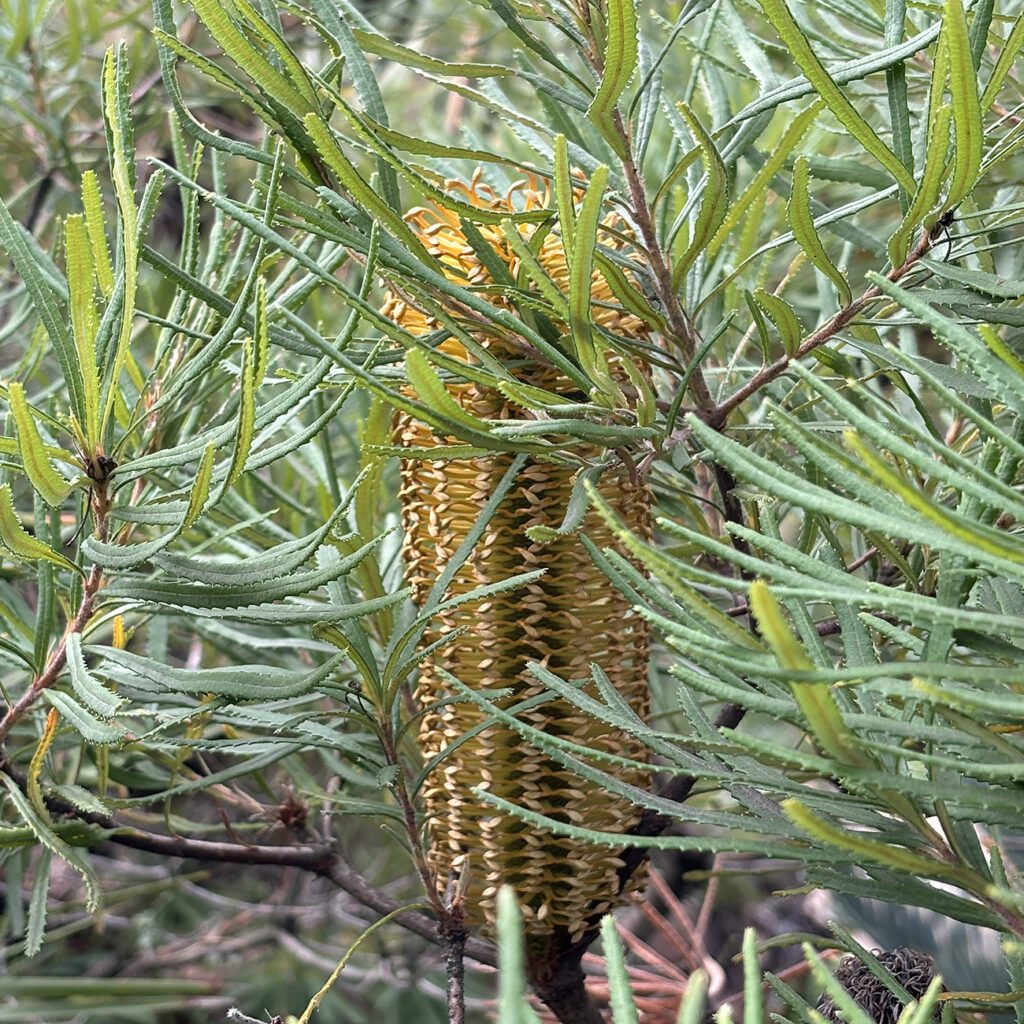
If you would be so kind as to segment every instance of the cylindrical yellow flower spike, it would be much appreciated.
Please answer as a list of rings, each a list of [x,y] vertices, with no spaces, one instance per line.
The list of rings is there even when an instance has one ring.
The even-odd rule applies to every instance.
[[[430,639],[462,627],[465,633],[423,665],[416,694],[423,713],[418,736],[425,759],[432,758],[466,735],[487,716],[480,708],[454,695],[436,670],[441,667],[475,690],[512,689],[506,707],[545,690],[526,666],[534,661],[566,680],[587,679],[593,662],[601,666],[625,701],[641,716],[647,709],[647,624],[594,565],[577,536],[560,536],[543,544],[530,541],[526,531],[533,526],[559,527],[573,486],[573,469],[554,462],[531,460],[522,471],[449,591],[454,595],[542,566],[547,573],[528,585],[439,614]],[[441,888],[468,870],[467,916],[470,923],[491,923],[497,888],[506,883],[516,890],[530,933],[549,932],[557,926],[581,934],[588,917],[612,908],[621,898],[616,850],[559,836],[492,807],[472,792],[475,786],[550,818],[601,831],[627,833],[640,817],[634,805],[583,779],[537,749],[512,728],[494,724],[457,745],[430,775],[423,789],[430,837],[429,855]],[[509,454],[453,461],[403,460],[401,493],[407,578],[421,600],[467,535],[511,462]],[[520,719],[552,736],[638,760],[645,755],[636,739],[591,718],[566,701],[554,700],[522,713]],[[451,211],[417,209],[407,216],[425,245],[452,269],[452,279],[486,286],[491,280]],[[628,526],[642,536],[650,533],[650,493],[623,468],[605,473],[598,488]],[[593,320],[627,339],[644,337],[643,323],[617,306],[606,280],[595,272],[592,289]],[[453,398],[479,418],[498,419],[524,415],[495,391],[472,383],[449,384]],[[392,293],[384,312],[415,334],[428,333],[439,325]],[[400,414],[395,433],[403,446],[430,447],[442,442],[430,426]],[[559,237],[547,237],[538,256],[552,280],[567,288],[569,273]],[[551,369],[539,364],[516,373],[524,382],[567,394],[575,388]],[[484,225],[480,231],[515,276],[517,260],[500,230]],[[477,204],[512,210],[512,196],[499,199],[474,180],[472,187],[459,186]],[[614,545],[614,536],[595,513],[581,527],[598,546]],[[469,358],[461,345],[451,339],[442,346],[448,354]],[[540,206],[545,197],[524,188],[525,206]],[[621,778],[643,786],[643,772],[619,770]],[[512,356],[481,334],[480,341],[501,357]],[[611,236],[602,235],[602,244],[617,245]]]

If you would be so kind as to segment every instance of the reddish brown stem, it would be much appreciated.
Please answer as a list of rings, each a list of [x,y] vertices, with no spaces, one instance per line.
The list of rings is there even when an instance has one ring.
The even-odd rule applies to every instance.
[[[42,693],[54,684],[65,666],[67,657],[66,648],[68,637],[84,628],[92,614],[96,597],[102,585],[102,570],[99,565],[94,565],[84,581],[81,600],[75,614],[57,645],[48,658],[43,669],[17,701],[10,705],[0,721],[0,745],[4,742],[14,726],[32,706]],[[96,536],[102,540],[106,539],[108,516],[110,506],[106,479],[94,482],[91,500]]]
[[[792,362],[803,358],[833,338],[883,294],[877,285],[869,288],[859,297],[838,312],[799,345],[792,355],[783,355],[772,363],[763,367],[731,395],[709,411],[699,413],[708,425],[719,431],[723,428],[729,415],[745,401],[782,374]],[[897,282],[913,269],[929,252],[934,242],[933,230],[925,230],[917,245],[900,266],[891,270],[886,276],[890,282]]]

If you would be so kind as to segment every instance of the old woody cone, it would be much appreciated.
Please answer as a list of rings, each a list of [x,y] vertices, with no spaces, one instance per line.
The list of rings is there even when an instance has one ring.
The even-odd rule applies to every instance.
[[[567,680],[586,679],[594,662],[601,666],[623,698],[642,716],[647,710],[647,626],[594,565],[576,536],[564,536],[542,544],[527,539],[532,526],[559,527],[573,486],[574,470],[560,463],[529,460],[449,591],[454,595],[542,566],[547,574],[530,584],[440,614],[430,640],[463,626],[465,633],[423,665],[416,698],[423,709],[418,738],[425,759],[433,758],[487,717],[480,708],[454,696],[438,672],[439,666],[478,690],[513,689],[505,707],[544,690],[526,666],[534,661]],[[441,890],[468,867],[467,915],[471,923],[492,923],[495,896],[501,883],[516,889],[530,933],[549,932],[557,926],[579,935],[589,916],[609,909],[622,899],[616,849],[561,837],[482,802],[471,790],[481,786],[510,802],[553,819],[600,831],[626,833],[638,821],[638,810],[628,802],[583,779],[534,748],[512,728],[496,724],[455,747],[430,775],[424,788],[430,842],[429,855]],[[421,600],[465,538],[511,461],[511,455],[499,454],[456,461],[403,460],[401,493],[407,578]],[[519,716],[548,734],[630,758],[643,759],[643,749],[635,739],[588,716],[564,701],[550,701]],[[453,212],[420,208],[406,215],[426,247],[452,269],[452,280],[486,286],[492,279],[468,242]],[[598,488],[625,523],[642,536],[650,533],[650,492],[623,468],[606,472]],[[643,338],[643,323],[620,308],[604,278],[596,271],[592,283],[593,321],[622,337]],[[453,398],[481,419],[522,418],[525,414],[494,389],[463,382],[448,385]],[[392,291],[384,312],[414,334],[426,334],[440,325]],[[402,446],[425,447],[445,442],[430,427],[403,414],[396,418],[396,434]],[[569,275],[559,236],[549,233],[538,255],[549,276],[566,289]],[[550,368],[536,362],[516,375],[525,382],[568,394],[574,387]],[[451,182],[478,205],[513,210],[515,195],[499,198],[476,180],[469,186]],[[479,230],[515,276],[518,261],[499,229],[484,225]],[[581,528],[599,546],[614,545],[614,537],[593,512]],[[538,191],[522,185],[517,208],[547,205]],[[480,331],[473,335],[499,357],[523,359]],[[644,773],[604,765],[635,785],[644,785]],[[441,346],[449,354],[469,359],[463,346],[451,338]],[[610,247],[621,246],[621,234],[600,233],[599,242]],[[623,225],[609,217],[604,227]]]

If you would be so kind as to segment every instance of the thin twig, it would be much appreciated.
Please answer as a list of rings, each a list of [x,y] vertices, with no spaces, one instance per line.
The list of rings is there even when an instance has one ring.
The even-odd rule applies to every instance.
[[[110,832],[104,841],[163,856],[211,862],[232,863],[254,866],[289,867],[310,872],[329,880],[365,907],[382,916],[396,912],[401,905],[373,886],[357,871],[343,860],[331,844],[323,843],[281,846],[260,846],[195,839],[149,832],[119,820],[116,816],[83,811],[57,795],[48,792],[44,800],[51,813],[74,818]],[[394,917],[397,923],[430,942],[443,948],[444,941],[434,920],[418,911],[408,911]],[[497,952],[491,944],[475,938],[467,938],[464,945],[464,954],[477,962],[492,967],[497,966]],[[26,782],[24,774],[14,766],[0,761],[0,768],[24,790]]]
[[[756,372],[747,382],[709,411],[698,413],[708,425],[719,431],[724,427],[729,415],[745,401],[784,373],[791,363],[803,358],[833,338],[883,294],[879,286],[873,285],[855,300],[840,310],[799,345],[792,355],[785,354]],[[936,238],[947,226],[942,218],[933,227],[924,230],[918,243],[900,266],[891,270],[885,277],[894,284],[906,276],[930,251]]]
[[[96,597],[102,585],[103,573],[99,564],[93,566],[85,580],[79,605],[55,649],[51,652],[41,673],[33,679],[30,685],[20,698],[11,705],[0,720],[0,746],[4,742],[12,729],[37,700],[42,693],[54,684],[65,666],[67,658],[66,646],[69,636],[82,631],[91,617]],[[108,490],[108,478],[94,480],[91,498],[95,535],[101,540],[106,540],[110,505]]]

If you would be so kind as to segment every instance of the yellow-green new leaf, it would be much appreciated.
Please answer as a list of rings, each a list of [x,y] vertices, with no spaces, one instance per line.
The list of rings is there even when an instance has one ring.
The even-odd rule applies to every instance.
[[[786,816],[801,829],[820,841],[853,854],[860,860],[864,860],[917,876],[955,878],[969,881],[972,875],[962,868],[926,858],[903,848],[869,839],[858,833],[842,830],[826,823],[795,798],[790,798],[783,801],[781,805]]]
[[[82,176],[81,189],[84,214],[93,256],[93,260],[97,281],[104,296],[109,298],[114,288],[113,274],[106,235],[101,195],[95,171],[88,170]]]
[[[86,440],[90,451],[96,451],[99,445],[100,383],[96,360],[95,339],[98,320],[94,300],[94,281],[93,258],[85,218],[81,215],[68,216],[65,225],[65,246],[67,261],[66,273],[68,282],[72,330],[83,386]]]
[[[577,218],[570,267],[569,321],[577,357],[581,366],[593,380],[601,380],[603,367],[598,367],[596,347],[593,338],[591,315],[591,296],[595,249],[601,208],[608,177],[608,167],[600,164],[593,173]]]
[[[260,88],[266,95],[298,116],[310,110],[312,105],[309,98],[293,87],[289,80],[268,61],[266,57],[236,26],[231,19],[225,6],[217,0],[190,0],[202,22],[223,52],[235,62]]]
[[[984,529],[961,517],[957,516],[932,499],[923,491],[911,484],[885,460],[872,451],[850,430],[844,434],[844,441],[863,461],[872,476],[889,491],[952,537],[964,541],[993,556],[1020,564],[1024,563],[1024,545],[1014,533],[1008,535],[994,529]]]
[[[559,132],[554,138],[554,192],[564,251],[570,253],[573,245],[576,214],[575,209],[574,192],[568,155],[568,149],[565,136]]]
[[[26,532],[14,508],[10,485],[5,484],[0,487],[0,542],[17,557],[30,562],[42,560],[49,562],[65,570],[82,573],[78,567],[44,543]]]
[[[787,209],[789,224],[796,240],[813,266],[834,284],[838,291],[842,307],[848,306],[852,300],[851,290],[844,275],[831,260],[822,243],[814,224],[810,206],[809,183],[809,161],[801,154],[794,163],[791,193]]]
[[[182,530],[186,529],[193,525],[200,517],[209,497],[215,463],[216,447],[212,441],[206,446],[197,471],[196,476],[190,491],[189,501],[183,521]]]
[[[868,153],[881,164],[909,195],[914,191],[915,183],[912,175],[894,153],[885,144],[849,101],[845,93],[832,78],[815,53],[794,19],[784,0],[757,0],[791,55],[811,85],[822,98],[837,119]]]
[[[489,429],[487,424],[470,413],[454,399],[431,365],[423,351],[414,347],[406,352],[405,361],[407,373],[410,381],[422,401],[437,414],[477,435],[486,433]]]
[[[638,53],[638,37],[636,11],[633,0],[607,0],[607,40],[602,77],[599,88],[586,114],[619,157],[626,157],[625,144],[616,127],[614,117],[617,102],[636,69]]]
[[[122,254],[121,272],[124,276],[124,289],[120,327],[114,342],[113,358],[105,361],[111,367],[105,381],[105,393],[99,427],[101,435],[105,429],[119,393],[119,379],[126,360],[134,320],[137,283],[138,251],[137,231],[138,217],[134,188],[135,181],[134,164],[135,159],[126,82],[127,74],[126,50],[123,44],[115,59],[113,48],[108,50],[104,60],[102,84],[104,118],[112,141],[113,158],[111,170],[121,224]]]
[[[828,684],[809,682],[792,682],[791,689],[812,734],[823,753],[847,765],[862,765],[869,764],[844,722]],[[781,666],[800,672],[813,672],[814,665],[789,627],[780,605],[763,580],[757,580],[750,587],[749,602],[761,633]]]
[[[907,257],[912,233],[938,201],[947,172],[947,154],[950,146],[952,111],[947,105],[937,110],[929,135],[924,168],[920,184],[908,210],[901,223],[888,242],[888,255],[893,267],[899,267]]]
[[[981,110],[988,110],[995,100],[1004,81],[1024,49],[1024,13],[1020,13],[1016,20],[1005,45],[1002,50],[981,99]]]
[[[983,127],[976,75],[969,40],[967,23],[963,0],[946,0],[942,28],[948,50],[952,114],[956,140],[953,178],[947,200],[949,206],[956,206],[972,191],[977,181],[982,157]]]
[[[315,108],[317,104],[317,96],[307,71],[292,49],[248,0],[232,0],[232,4],[241,15],[254,34],[271,50],[280,62],[287,75],[286,79],[302,96],[307,105],[303,109]],[[299,108],[292,108],[293,112]]]
[[[45,446],[36,426],[21,383],[13,380],[8,386],[9,403],[17,431],[19,453],[26,473],[33,487],[49,506],[56,508],[63,504],[74,485],[68,481],[53,468]]]

